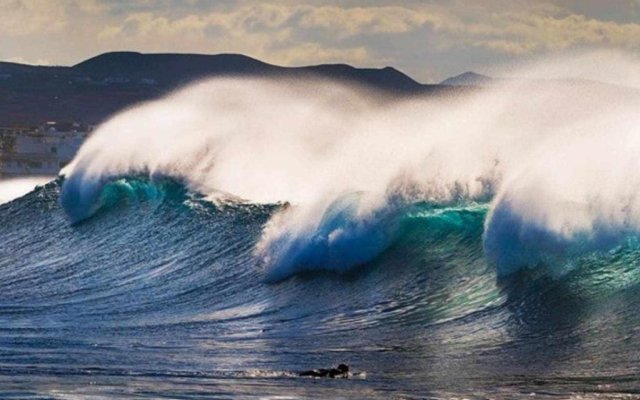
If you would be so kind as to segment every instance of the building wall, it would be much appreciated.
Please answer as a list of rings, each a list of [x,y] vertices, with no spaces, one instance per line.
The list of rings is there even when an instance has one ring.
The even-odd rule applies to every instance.
[[[70,130],[62,131],[56,130],[55,126],[48,125],[35,129],[14,129],[0,128],[0,177],[11,177],[29,175],[57,175],[62,167],[71,161],[88,135],[87,131]]]

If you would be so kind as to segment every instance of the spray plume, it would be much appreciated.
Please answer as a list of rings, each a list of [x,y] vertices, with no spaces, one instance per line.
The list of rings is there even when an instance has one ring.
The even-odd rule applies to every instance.
[[[575,254],[619,245],[640,230],[640,171],[638,167],[640,150],[639,73],[625,78],[620,72],[638,71],[638,60],[601,53],[581,56],[589,67],[583,70],[568,60],[550,60],[510,72],[516,76],[576,78],[557,80],[506,80],[495,86],[462,93],[400,100],[386,99],[379,93],[319,80],[216,79],[193,85],[164,98],[127,110],[103,124],[85,144],[67,170],[61,202],[73,222],[87,218],[99,208],[101,188],[114,178],[135,175],[175,177],[185,182],[189,188],[215,199],[225,192],[256,203],[291,202],[270,218],[256,247],[256,256],[267,268],[267,276],[277,280],[301,270],[331,269],[340,272],[373,260],[393,242],[401,215],[416,202],[426,202],[438,206],[460,203],[493,201],[485,226],[485,252],[503,276],[524,267],[559,261]],[[592,81],[594,71],[614,59],[606,84]]]

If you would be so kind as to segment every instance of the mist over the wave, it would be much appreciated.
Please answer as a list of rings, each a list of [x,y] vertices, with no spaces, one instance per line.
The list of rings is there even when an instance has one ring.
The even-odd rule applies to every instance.
[[[159,100],[128,110],[102,125],[82,148],[68,171],[60,200],[73,222],[87,218],[100,207],[100,192],[105,183],[117,177],[143,174],[152,178],[169,176],[181,179],[193,190],[218,199],[224,192],[257,203],[291,202],[268,221],[255,254],[267,266],[269,277],[282,278],[301,270],[327,269],[343,271],[372,260],[393,243],[401,215],[417,201],[437,206],[494,200],[485,224],[485,253],[503,275],[545,262],[562,263],[566,257],[620,245],[640,229],[640,203],[636,195],[640,179],[637,166],[640,119],[637,115],[640,95],[633,87],[639,76],[611,76],[617,86],[588,81],[591,71],[629,72],[636,61],[619,54],[610,59],[600,54],[584,57],[585,69],[571,62],[551,60],[512,72],[515,76],[535,76],[541,73],[568,79],[543,81],[513,80],[494,87],[402,100],[385,99],[382,94],[319,80],[308,82],[259,79],[218,79],[199,83]]]

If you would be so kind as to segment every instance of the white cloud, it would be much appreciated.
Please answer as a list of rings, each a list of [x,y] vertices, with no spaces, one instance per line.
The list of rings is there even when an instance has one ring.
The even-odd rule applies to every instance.
[[[65,7],[63,3],[52,1],[24,0],[10,0],[0,2],[0,34],[6,37],[19,36],[33,34],[44,34],[49,32],[62,30],[66,23],[66,18]]]
[[[597,17],[604,8],[593,1],[583,3],[571,0],[524,1],[486,0],[479,3],[462,0],[440,1],[351,1],[347,7],[344,2],[310,1],[304,4],[285,1],[268,3],[246,0],[221,5],[214,2],[147,2],[115,3],[97,0],[0,0],[0,34],[3,38],[0,54],[18,55],[26,59],[49,59],[56,64],[74,62],[104,51],[123,49],[151,52],[198,52],[205,53],[228,52],[244,53],[275,64],[295,65],[325,62],[346,62],[369,66],[396,65],[418,76],[446,75],[453,64],[469,69],[498,60],[514,60],[534,54],[565,51],[578,47],[616,48],[636,52],[640,51],[640,22]],[[621,0],[615,6],[616,15],[624,17],[625,3]],[[588,12],[589,16],[578,14],[577,9]]]

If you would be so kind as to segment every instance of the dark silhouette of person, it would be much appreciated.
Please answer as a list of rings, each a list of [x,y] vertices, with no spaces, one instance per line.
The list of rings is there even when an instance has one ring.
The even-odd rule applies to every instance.
[[[303,371],[299,373],[299,376],[324,377],[333,378],[344,378],[348,377],[349,367],[344,364],[340,364],[337,368],[325,369],[318,369]]]

